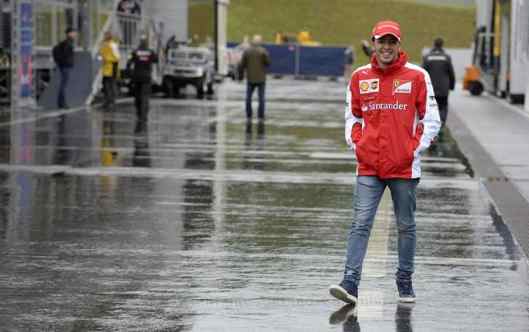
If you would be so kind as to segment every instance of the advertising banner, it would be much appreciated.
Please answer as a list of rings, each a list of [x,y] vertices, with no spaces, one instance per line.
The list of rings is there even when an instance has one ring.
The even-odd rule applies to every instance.
[[[19,59],[17,71],[18,75],[18,98],[27,98],[32,97],[33,86],[33,6],[31,2],[21,2],[19,5],[19,32],[18,36],[19,52]]]

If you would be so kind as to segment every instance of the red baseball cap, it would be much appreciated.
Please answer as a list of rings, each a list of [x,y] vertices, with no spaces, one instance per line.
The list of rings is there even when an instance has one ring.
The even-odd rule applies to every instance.
[[[400,25],[396,22],[388,20],[384,21],[377,22],[372,31],[372,38],[377,39],[378,39],[385,35],[389,34],[395,37],[400,41],[401,39],[401,34]]]

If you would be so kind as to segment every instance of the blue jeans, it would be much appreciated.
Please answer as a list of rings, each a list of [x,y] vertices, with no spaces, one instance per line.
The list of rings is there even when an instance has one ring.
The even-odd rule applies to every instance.
[[[69,67],[58,67],[60,72],[60,79],[59,88],[58,99],[57,103],[59,108],[65,108],[67,107],[65,97],[65,93],[69,79],[71,70],[73,68]]]
[[[258,98],[259,102],[258,111],[258,119],[264,119],[265,105],[265,82],[257,83],[253,83],[247,82],[246,99],[246,112],[247,118],[252,118],[252,96],[255,88],[259,89],[258,90]]]
[[[398,235],[398,269],[396,275],[397,280],[411,280],[411,276],[414,271],[414,261],[416,246],[416,229],[415,220],[416,198],[416,188],[420,179],[388,179],[382,180],[375,176],[357,176],[354,209],[354,218],[348,239],[347,250],[347,256],[344,275],[344,279],[353,282],[358,285],[360,281],[363,261],[366,253],[369,238],[378,206],[386,186],[390,188],[397,223]]]

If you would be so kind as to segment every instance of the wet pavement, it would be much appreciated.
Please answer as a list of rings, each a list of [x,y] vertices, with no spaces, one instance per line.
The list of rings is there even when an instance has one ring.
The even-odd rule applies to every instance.
[[[343,82],[297,81],[283,79],[268,82],[267,123],[246,125],[243,113],[243,85],[228,82],[218,90],[216,100],[153,100],[148,135],[134,135],[135,117],[131,106],[124,102],[114,114],[91,110],[0,126],[0,300],[0,331],[96,331],[100,330],[159,331],[529,331],[529,268],[508,229],[493,213],[489,196],[464,160],[449,132],[445,131],[437,144],[423,160],[423,177],[419,186],[417,221],[418,243],[415,285],[418,298],[415,306],[397,304],[393,276],[396,265],[396,237],[390,196],[384,195],[373,231],[364,270],[357,317],[328,295],[328,285],[339,281],[343,270],[346,236],[350,223],[355,164],[343,141]]]

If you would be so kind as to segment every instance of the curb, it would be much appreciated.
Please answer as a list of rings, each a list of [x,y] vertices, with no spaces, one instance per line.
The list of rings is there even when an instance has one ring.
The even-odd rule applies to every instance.
[[[506,176],[493,159],[455,112],[451,112],[447,122],[449,128],[452,135],[455,139],[459,148],[467,159],[472,168],[475,178],[479,179],[481,186],[486,193],[490,203],[493,220],[500,221],[507,226],[512,238],[513,242],[520,250],[522,256],[529,262],[529,203],[523,196],[512,181]]]

